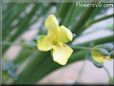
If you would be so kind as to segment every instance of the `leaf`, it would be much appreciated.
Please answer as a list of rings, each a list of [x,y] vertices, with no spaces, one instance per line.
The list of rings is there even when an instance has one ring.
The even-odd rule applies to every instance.
[[[17,79],[17,80],[14,81],[13,84],[20,84],[24,83],[29,84],[27,83],[31,84],[36,82],[41,79],[48,74],[61,67],[65,67],[63,66],[61,66],[54,62],[53,61],[49,53],[41,53],[40,51],[39,55],[41,56],[37,56],[37,54],[35,57],[31,58],[29,58],[29,61],[25,68],[19,75]],[[69,64],[76,61],[82,60],[88,52],[89,51],[79,51],[81,52],[77,52],[76,54],[74,53],[70,59],[68,63]],[[31,75],[31,78],[29,78],[29,75]]]

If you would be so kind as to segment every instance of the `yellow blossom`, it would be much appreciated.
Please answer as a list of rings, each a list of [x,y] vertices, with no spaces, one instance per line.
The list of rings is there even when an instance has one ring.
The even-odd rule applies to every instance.
[[[105,49],[98,49],[94,47],[91,52],[93,60],[96,62],[100,63],[104,63],[106,60],[110,60],[112,58],[108,55],[103,54],[103,52],[106,53],[104,50]]]
[[[71,31],[67,28],[64,26],[63,25],[59,26],[59,24],[56,18],[52,13],[51,15],[49,15],[45,21],[45,26],[48,32],[47,31],[47,35],[40,35],[38,38],[37,42],[37,46],[40,51],[47,51],[52,50],[53,60],[58,63],[62,65],[65,65],[67,62],[73,51],[72,48],[71,48],[66,44],[64,43],[71,41],[72,41],[73,37],[73,35]]]

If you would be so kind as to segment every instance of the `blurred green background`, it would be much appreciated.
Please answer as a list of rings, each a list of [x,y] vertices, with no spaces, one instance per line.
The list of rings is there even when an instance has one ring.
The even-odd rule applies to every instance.
[[[112,52],[113,48],[113,20],[114,16],[113,9],[112,7],[84,7],[76,6],[76,3],[58,3],[54,2],[46,3],[48,2],[38,3],[21,3],[11,2],[7,3],[2,3],[2,83],[5,84],[33,84],[37,83],[44,78],[49,74],[50,74],[58,69],[59,70],[66,68],[68,69],[63,71],[66,71],[64,72],[61,72],[61,76],[59,73],[57,80],[53,75],[51,81],[47,80],[46,84],[61,84],[68,83],[67,81],[64,81],[60,83],[55,82],[61,78],[62,78],[62,76],[67,70],[67,74],[73,74],[68,76],[78,76],[79,75],[71,72],[77,70],[75,69],[69,68],[69,65],[74,66],[72,65],[78,66],[76,63],[83,61],[84,65],[85,60],[91,63],[92,63],[93,67],[103,67],[101,68],[93,68],[93,71],[100,70],[104,68],[103,64],[95,63],[90,52],[93,47],[97,46],[101,49],[103,49],[113,58]],[[46,30],[45,26],[44,25],[45,20],[49,14],[53,14],[56,15],[60,25],[64,25],[70,29],[76,35],[73,41],[69,44],[73,49],[74,51],[67,64],[68,65],[62,66],[54,62],[53,61],[50,52],[42,52],[37,49],[34,40],[35,35],[45,34]],[[114,78],[108,74],[108,81],[107,79],[102,82],[102,79],[100,83],[104,83],[106,84],[111,83],[113,82],[112,78]],[[84,82],[80,80],[79,81],[79,77],[77,77],[71,82],[70,83],[72,84],[85,83],[90,83],[88,82]],[[112,64],[109,68],[108,72],[112,71]],[[80,74],[84,71],[85,70],[79,70]],[[85,69],[81,66],[79,66],[80,69]],[[95,74],[98,77],[104,77],[99,75]],[[69,82],[71,77],[68,77]],[[86,75],[84,72],[83,76]],[[71,70],[70,73],[68,70]],[[105,54],[103,57],[105,58]],[[46,80],[44,80],[43,85],[45,81]],[[92,69],[92,67],[89,68]],[[103,54],[105,53],[104,51]],[[98,82],[93,82],[96,83]]]

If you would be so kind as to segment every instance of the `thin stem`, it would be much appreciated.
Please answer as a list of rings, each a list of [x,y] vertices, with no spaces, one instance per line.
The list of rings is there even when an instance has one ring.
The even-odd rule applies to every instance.
[[[91,47],[79,46],[74,45],[70,45],[71,48],[76,49],[80,49],[87,50],[91,50],[92,48]]]
[[[63,20],[65,17],[67,13],[72,5],[72,3],[63,3],[59,6],[61,7],[59,8],[57,13],[57,17],[61,18]],[[63,21],[62,20],[62,22],[63,22]]]
[[[114,16],[114,14],[110,14],[110,15],[105,16],[95,20],[91,21],[84,26],[83,29],[85,29],[96,23],[97,23],[110,18]]]
[[[15,43],[8,41],[4,41],[3,40],[2,45],[18,45],[23,46],[24,43],[21,43],[17,42],[19,43]]]
[[[110,36],[103,37],[96,39],[85,42],[78,44],[80,46],[84,45],[82,46],[86,45],[87,46],[91,44],[95,45],[105,43],[109,42],[113,42],[114,41],[113,36],[114,35],[110,35]],[[76,46],[77,46],[77,45],[76,44]]]
[[[34,52],[36,50],[35,46],[31,46],[25,42],[17,42],[15,43],[7,41],[3,41],[2,44],[3,45],[8,45],[12,46],[13,45],[20,46],[26,48],[27,51],[30,52]]]
[[[83,14],[80,19],[75,26],[74,26],[72,31],[78,35],[80,34],[78,33],[82,27],[86,22],[92,14],[94,12],[95,8],[96,7],[91,7],[87,8],[87,9]]]
[[[71,46],[74,50],[77,49],[90,50],[93,48],[87,46],[92,43],[95,45],[105,43],[114,41],[113,40],[113,35],[110,36],[109,36],[97,39],[86,42],[76,45],[70,45],[70,48]],[[33,46],[32,47],[27,45],[27,44],[23,42],[24,43],[20,42],[22,43],[16,43],[4,41],[3,40],[2,45],[19,45],[25,48],[32,48]],[[34,50],[35,50],[35,49],[34,48]]]
[[[93,24],[104,20],[108,19],[112,17],[114,17],[114,13],[109,15],[108,15],[100,18],[92,21],[91,24]]]
[[[2,45],[19,45],[19,46],[22,46],[22,47],[29,48],[30,46],[29,45],[26,45],[26,42],[22,42],[20,43],[19,41],[18,43],[7,42],[7,41],[4,41],[2,42]],[[83,50],[89,50],[93,48],[90,48],[90,47],[85,47],[85,46],[75,46],[75,45],[68,45],[74,49],[83,49]],[[25,46],[26,45],[26,46]]]

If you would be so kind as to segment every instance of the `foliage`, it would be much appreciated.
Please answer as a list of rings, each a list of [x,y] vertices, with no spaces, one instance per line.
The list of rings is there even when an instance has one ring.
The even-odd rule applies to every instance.
[[[2,22],[3,26],[2,29],[2,58],[3,64],[7,64],[7,65],[3,67],[3,68],[12,64],[14,65],[14,70],[16,66],[16,69],[14,72],[12,68],[7,69],[3,69],[3,83],[23,84],[23,83],[27,84],[30,83],[35,83],[40,80],[47,75],[52,72],[59,68],[64,67],[52,61],[52,57],[49,52],[42,52],[37,49],[34,41],[34,37],[29,41],[21,39],[21,36],[32,29],[34,24],[39,24],[38,28],[35,28],[37,32],[34,36],[37,35],[41,34],[45,34],[46,30],[44,26],[44,22],[47,16],[52,13],[56,15],[59,20],[60,24],[69,27],[74,34],[76,34],[76,36],[74,40],[70,43],[69,44],[74,50],[74,52],[70,58],[67,65],[66,66],[72,63],[80,60],[84,60],[87,56],[91,57],[90,54],[91,48],[97,45],[101,45],[107,43],[112,44],[114,40],[113,39],[113,35],[106,36],[96,39],[91,40],[78,44],[72,45],[73,42],[78,38],[82,36],[85,31],[86,30],[96,23],[97,23],[101,21],[106,20],[113,17],[114,15],[114,14],[106,15],[102,15],[106,12],[109,8],[105,8],[101,7],[99,10],[99,7],[86,7],[84,8],[75,6],[75,4],[73,3],[3,3],[2,12]],[[21,47],[21,49],[17,56],[11,62],[11,64],[8,64],[9,61],[6,59],[5,55],[8,50],[13,45],[17,45]],[[96,20],[96,16],[98,16],[99,14],[104,16],[97,19]],[[108,25],[106,28],[107,30],[107,27],[112,28],[112,25]],[[14,75],[11,75],[12,73],[17,75],[13,77],[12,76]],[[11,71],[11,73],[7,73],[7,71]],[[89,34],[91,33],[86,33]],[[15,54],[15,49],[14,52]]]

